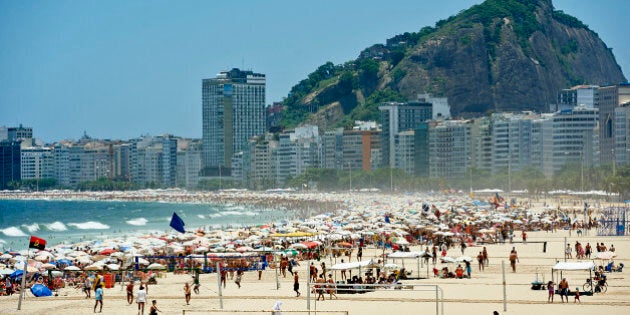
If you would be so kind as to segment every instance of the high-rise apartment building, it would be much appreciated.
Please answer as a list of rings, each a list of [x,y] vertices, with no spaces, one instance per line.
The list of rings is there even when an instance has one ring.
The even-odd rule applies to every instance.
[[[52,148],[44,147],[30,147],[21,149],[21,180],[44,179],[50,179],[54,178],[54,157]]]
[[[399,103],[392,102],[386,103],[379,107],[381,115],[381,122],[382,126],[381,135],[382,162],[384,167],[395,167],[395,136],[400,132],[416,129],[422,122],[432,119],[432,103],[417,102]]]
[[[599,89],[599,123],[600,127],[599,131],[600,157],[600,162],[602,165],[606,164],[610,165],[613,161],[615,144],[615,109],[621,105],[630,101],[630,83],[623,83],[623,84],[601,87]]]
[[[207,176],[218,176],[222,167],[224,176],[228,176],[233,154],[242,151],[250,137],[263,134],[265,130],[266,119],[265,102],[266,79],[264,74],[255,73],[251,71],[242,71],[236,68],[229,71],[220,72],[215,78],[202,80],[202,128],[203,132],[202,157],[204,169],[203,173]]]

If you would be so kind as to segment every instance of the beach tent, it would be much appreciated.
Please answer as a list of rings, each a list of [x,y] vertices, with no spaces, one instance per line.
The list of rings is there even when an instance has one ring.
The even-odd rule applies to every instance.
[[[595,264],[592,262],[559,262],[552,267],[552,281],[554,281],[554,272],[560,272],[560,277],[557,278],[562,279],[562,272],[567,271],[589,271],[589,279],[593,278],[592,277],[592,272],[595,268]],[[591,295],[593,289],[591,286]]]

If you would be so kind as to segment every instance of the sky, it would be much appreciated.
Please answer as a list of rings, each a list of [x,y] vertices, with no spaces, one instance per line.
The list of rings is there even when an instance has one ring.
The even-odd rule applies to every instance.
[[[0,0],[0,126],[12,127],[21,124],[33,128],[34,136],[48,142],[79,138],[85,133],[94,138],[126,140],[144,135],[172,134],[180,137],[201,138],[201,79],[215,77],[220,71],[239,68],[267,75],[267,104],[282,100],[293,86],[327,61],[339,64],[355,59],[361,50],[401,33],[418,31],[483,1],[473,0],[420,1],[329,0],[307,1],[280,0],[258,1],[208,1],[198,0],[176,1],[147,0],[77,1],[73,0],[35,1]],[[577,17],[594,30],[613,51],[625,75],[630,75],[630,42],[627,34],[630,24],[627,14],[630,4],[627,0],[554,0],[555,8]]]

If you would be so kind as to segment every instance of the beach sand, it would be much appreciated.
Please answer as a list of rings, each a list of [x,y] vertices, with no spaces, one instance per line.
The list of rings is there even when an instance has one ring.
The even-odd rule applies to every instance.
[[[619,273],[608,273],[608,291],[590,296],[581,296],[581,304],[575,304],[571,295],[568,303],[560,303],[560,298],[557,294],[552,304],[547,302],[547,290],[531,290],[531,283],[539,272],[539,280],[549,281],[551,277],[551,267],[558,261],[564,261],[564,237],[572,246],[578,239],[582,244],[603,242],[608,246],[613,243],[619,256],[614,261],[626,264],[630,261],[630,237],[597,237],[593,229],[589,235],[577,236],[574,232],[570,237],[568,230],[554,233],[540,232],[530,232],[527,245],[516,241],[512,244],[486,244],[489,254],[489,266],[483,271],[479,271],[475,260],[471,279],[438,279],[431,276],[427,279],[413,280],[403,280],[404,284],[426,285],[413,290],[405,289],[399,290],[389,289],[360,294],[339,294],[338,299],[317,302],[311,293],[310,310],[328,310],[345,311],[349,314],[436,314],[435,284],[443,291],[443,305],[438,305],[441,314],[462,314],[490,314],[494,311],[504,314],[630,314],[630,269]],[[192,280],[190,275],[176,275],[168,273],[157,279],[159,284],[150,286],[145,314],[149,313],[150,300],[156,299],[162,314],[192,314],[271,314],[271,309],[276,301],[282,301],[283,314],[302,314],[288,311],[307,311],[306,279],[308,262],[304,261],[296,268],[301,276],[301,297],[297,298],[292,290],[293,279],[289,276],[279,279],[280,289],[276,287],[275,269],[267,269],[263,274],[263,279],[259,281],[255,272],[245,273],[240,290],[230,279],[223,291],[223,312],[212,312],[208,310],[221,309],[216,274],[205,274],[200,277],[202,284],[199,295],[193,293],[190,305],[185,305],[183,290],[184,283]],[[22,311],[17,311],[18,295],[0,297],[0,314],[93,314],[94,298],[86,299],[80,289],[65,288],[60,290],[57,297],[35,298],[29,292],[22,302]],[[113,288],[104,289],[104,314],[137,314],[137,304],[127,305],[124,289],[118,284]],[[568,280],[570,289],[581,288],[588,276],[587,271],[570,271],[562,274]],[[511,272],[507,258],[513,245],[518,252],[520,260],[515,274]],[[504,312],[501,262],[505,264],[507,304]],[[371,248],[364,250],[364,260],[382,254],[381,249]],[[416,260],[406,260],[405,267],[417,275]],[[465,254],[474,258],[482,247],[467,247]],[[458,257],[461,253],[459,248],[451,248],[448,256]],[[543,246],[542,241],[548,241],[547,252],[543,254]],[[326,262],[328,266],[334,265],[335,261],[328,258]],[[426,276],[426,266],[422,268],[421,275]],[[344,314],[339,312],[319,314]],[[423,250],[414,246],[411,250]],[[450,264],[448,269],[453,269],[454,265]]]

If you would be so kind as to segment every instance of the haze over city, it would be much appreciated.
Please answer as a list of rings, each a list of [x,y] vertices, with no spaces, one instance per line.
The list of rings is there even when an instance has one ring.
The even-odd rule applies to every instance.
[[[24,2],[0,1],[0,85],[0,125],[15,126],[20,123],[33,128],[35,137],[51,142],[63,139],[77,139],[85,132],[94,138],[127,139],[144,134],[172,134],[185,137],[201,138],[201,79],[214,77],[218,72],[236,67],[267,74],[266,104],[282,100],[293,86],[326,61],[339,64],[356,58],[361,50],[397,34],[417,31],[482,1],[459,0],[444,2],[401,1],[386,5],[373,1],[359,1],[296,3],[288,1],[251,2],[216,2],[190,1],[179,3],[162,1],[108,2],[86,1]],[[613,51],[624,73],[630,69],[630,48],[625,30],[630,29],[630,24],[624,14],[629,3],[619,0],[609,0],[596,2],[555,0],[554,7],[578,18],[594,30]]]

